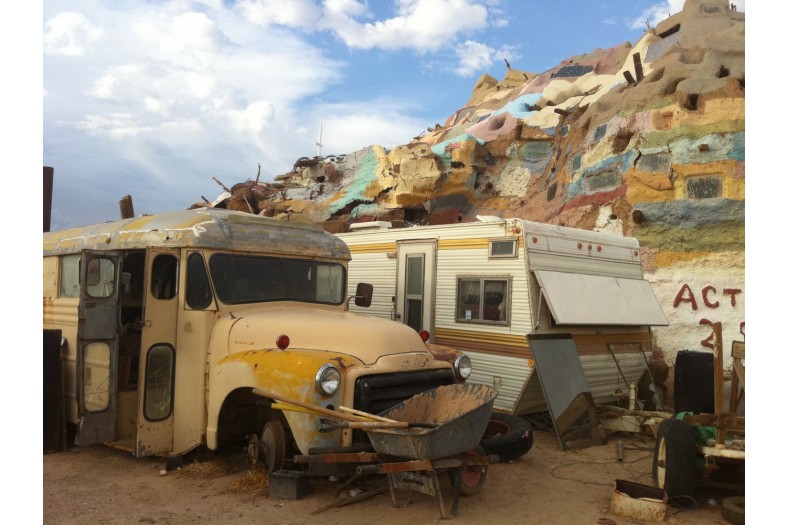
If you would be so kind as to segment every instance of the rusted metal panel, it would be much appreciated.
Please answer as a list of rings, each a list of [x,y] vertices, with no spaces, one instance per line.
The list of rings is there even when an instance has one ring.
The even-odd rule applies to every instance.
[[[315,225],[285,221],[227,210],[211,208],[200,208],[192,210],[175,211],[49,233],[44,234],[43,242],[44,256],[79,252],[84,249],[104,250],[119,249],[142,249],[150,246],[210,248],[238,251],[251,250],[260,253],[290,255],[297,253],[306,257],[315,256],[349,260],[350,256],[347,246],[340,240]]]

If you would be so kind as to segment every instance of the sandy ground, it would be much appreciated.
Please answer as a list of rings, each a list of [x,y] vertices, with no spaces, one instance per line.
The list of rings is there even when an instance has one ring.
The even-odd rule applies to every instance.
[[[409,506],[393,507],[385,476],[368,476],[360,490],[381,489],[381,493],[362,501],[314,513],[348,495],[347,489],[340,491],[342,483],[311,477],[307,496],[297,500],[286,500],[267,497],[267,477],[258,469],[254,471],[243,452],[219,454],[200,452],[180,469],[163,473],[164,461],[157,458],[135,459],[128,453],[103,446],[70,447],[64,452],[43,454],[43,524],[164,524],[235,523],[352,525],[384,522],[391,524],[443,523],[436,498],[415,492]],[[620,434],[611,437],[608,444],[577,451],[563,452],[552,432],[536,430],[533,450],[515,462],[491,465],[484,486],[477,495],[460,498],[458,514],[449,521],[459,524],[515,523],[520,524],[643,524],[652,522],[611,514],[610,505],[617,478],[650,485],[653,439]],[[721,498],[724,494],[699,494],[697,508],[668,508],[665,524],[725,524],[719,509],[709,498]],[[447,505],[451,505],[451,493],[446,475],[441,481]],[[625,443],[624,461],[618,462],[618,439]]]

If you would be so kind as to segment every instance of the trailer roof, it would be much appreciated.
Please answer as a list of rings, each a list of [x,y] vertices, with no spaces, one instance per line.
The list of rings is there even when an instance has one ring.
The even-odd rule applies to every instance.
[[[530,221],[514,218],[507,219],[491,216],[478,216],[476,221],[436,225],[418,225],[401,228],[392,228],[390,223],[378,221],[367,223],[356,223],[351,226],[350,232],[338,234],[343,238],[353,239],[357,237],[370,236],[398,239],[420,234],[432,235],[439,239],[442,233],[448,235],[452,232],[460,232],[464,230],[477,230],[489,226],[497,225],[508,229],[511,233],[515,227],[520,227],[520,234],[539,234],[588,242],[611,244],[623,247],[635,249],[639,249],[639,242],[636,238]]]
[[[43,234],[43,247],[45,256],[80,252],[85,249],[102,250],[141,249],[152,247],[192,247],[248,251],[281,255],[293,255],[335,258],[350,260],[350,253],[343,241],[316,225],[284,221],[229,210],[212,208],[197,208],[192,210],[174,211],[48,233]]]

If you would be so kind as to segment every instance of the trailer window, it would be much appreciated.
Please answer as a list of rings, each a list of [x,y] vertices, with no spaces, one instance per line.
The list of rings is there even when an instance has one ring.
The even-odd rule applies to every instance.
[[[231,254],[216,254],[211,257],[209,264],[218,299],[227,304],[242,304],[259,302],[288,300],[328,304],[342,304],[345,287],[345,270],[341,264],[306,260]]]
[[[500,240],[491,240],[489,244],[489,249],[488,256],[491,258],[517,258],[518,253],[517,250],[517,239],[504,239]]]
[[[457,280],[457,305],[456,320],[462,322],[469,322],[503,324],[508,324],[510,320],[509,314],[511,278],[462,277]]]

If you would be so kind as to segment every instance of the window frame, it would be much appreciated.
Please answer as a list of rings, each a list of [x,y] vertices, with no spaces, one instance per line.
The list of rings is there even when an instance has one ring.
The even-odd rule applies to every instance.
[[[459,275],[456,277],[455,290],[455,306],[454,319],[456,323],[471,324],[477,324],[491,326],[511,326],[512,318],[511,314],[512,294],[512,286],[513,280],[511,274],[503,275],[484,275],[474,274],[472,275]],[[503,300],[498,305],[504,305],[504,320],[485,320],[483,313],[485,309],[484,298],[485,283],[491,281],[503,281],[506,287]],[[479,285],[479,300],[478,309],[480,313],[478,319],[467,319],[465,316],[465,310],[461,308],[462,302],[461,292],[463,283],[477,281]]]
[[[503,238],[490,239],[488,243],[488,258],[493,259],[515,259],[519,258],[519,237],[507,237]],[[493,245],[496,243],[502,243],[507,242],[513,245],[512,253],[500,254],[493,254]]]

